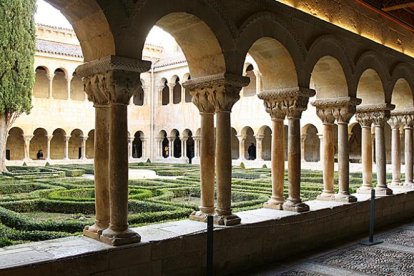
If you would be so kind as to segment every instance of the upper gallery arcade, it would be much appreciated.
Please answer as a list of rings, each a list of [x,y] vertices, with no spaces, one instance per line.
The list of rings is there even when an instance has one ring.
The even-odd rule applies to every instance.
[[[80,43],[86,63],[76,69],[76,76],[83,78],[85,91],[95,108],[95,125],[96,223],[85,230],[85,234],[112,244],[121,244],[139,241],[140,235],[129,229],[127,222],[128,168],[128,105],[132,96],[142,89],[141,74],[150,70],[152,63],[143,59],[145,39],[153,26],[159,26],[174,37],[186,57],[191,78],[183,83],[199,111],[200,131],[201,197],[200,210],[192,215],[193,219],[204,220],[206,215],[215,214],[217,224],[232,225],[240,223],[240,218],[231,212],[232,110],[240,98],[240,91],[251,82],[245,75],[246,55],[251,56],[260,72],[260,90],[258,97],[263,100],[272,122],[272,160],[273,194],[266,207],[300,212],[310,210],[300,197],[301,141],[300,133],[302,113],[313,105],[323,125],[324,186],[320,199],[354,202],[355,198],[349,194],[349,157],[348,124],[354,117],[362,127],[362,157],[364,180],[360,192],[368,192],[372,187],[371,127],[375,133],[375,162],[377,169],[377,192],[382,195],[391,195],[392,191],[387,185],[385,175],[386,151],[384,129],[386,122],[392,120],[395,178],[399,175],[400,129],[404,128],[406,139],[406,163],[410,164],[412,182],[412,117],[414,113],[412,69],[414,65],[412,57],[414,36],[412,32],[360,5],[358,1],[277,1],[227,0],[194,0],[82,1],[78,0],[66,1],[48,0],[51,4],[58,8],[72,24]],[[288,126],[287,133],[289,198],[283,198],[284,149],[284,123]],[[338,138],[339,193],[335,194],[333,187],[335,134]],[[214,198],[216,182],[217,204]]]

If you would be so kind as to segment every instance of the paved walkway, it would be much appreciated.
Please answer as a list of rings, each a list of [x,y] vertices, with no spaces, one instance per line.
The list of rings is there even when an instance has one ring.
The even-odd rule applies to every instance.
[[[360,245],[358,242],[354,242],[340,248],[309,257],[290,264],[269,266],[250,273],[252,275],[271,275],[294,276],[322,276],[331,275],[335,276],[350,275],[381,275],[404,276],[414,275],[414,220],[413,222],[379,234],[375,237],[384,241],[382,244],[371,246]]]

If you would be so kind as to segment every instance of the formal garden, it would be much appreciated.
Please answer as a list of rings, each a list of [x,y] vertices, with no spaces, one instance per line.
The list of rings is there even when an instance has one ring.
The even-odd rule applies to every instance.
[[[83,176],[94,174],[92,165],[63,165],[59,166],[31,167],[25,166],[8,168],[9,172],[0,176],[0,247],[32,241],[43,240],[76,235],[80,235],[85,225],[94,224],[94,183],[92,178]],[[138,179],[129,181],[129,224],[134,227],[142,225],[164,221],[186,219],[193,210],[197,210],[199,202],[199,167],[193,165],[140,163],[130,165],[130,169],[142,169],[155,171],[159,177],[151,179]],[[260,169],[246,169],[242,167],[233,167],[233,186],[232,190],[233,210],[238,211],[260,208],[271,194],[271,180],[270,169],[265,167]],[[302,171],[302,197],[304,201],[315,199],[322,189],[323,185],[321,171]],[[351,173],[350,178],[351,193],[361,184],[361,173]],[[285,185],[287,185],[287,175],[285,175]]]

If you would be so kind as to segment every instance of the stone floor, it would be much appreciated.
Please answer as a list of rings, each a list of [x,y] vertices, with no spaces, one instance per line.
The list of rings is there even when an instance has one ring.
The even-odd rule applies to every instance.
[[[294,276],[304,275],[315,276],[323,276],[330,275],[334,276],[351,275],[390,275],[397,276],[414,275],[414,220],[413,222],[376,235],[376,239],[384,241],[380,244],[371,246],[360,245],[358,241],[353,242],[339,248],[321,253],[292,263],[281,265],[277,264],[246,273],[252,275],[271,275]]]

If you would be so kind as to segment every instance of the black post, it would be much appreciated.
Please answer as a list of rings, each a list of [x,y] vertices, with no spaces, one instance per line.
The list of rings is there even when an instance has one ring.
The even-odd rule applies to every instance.
[[[369,237],[368,241],[364,241],[360,242],[360,244],[369,246],[379,244],[383,242],[384,241],[376,240],[375,242],[374,238],[375,218],[375,189],[372,189],[371,192],[370,208],[369,213]]]
[[[207,218],[207,276],[213,276],[213,233],[214,229],[213,220],[213,216],[210,216],[210,214]]]

